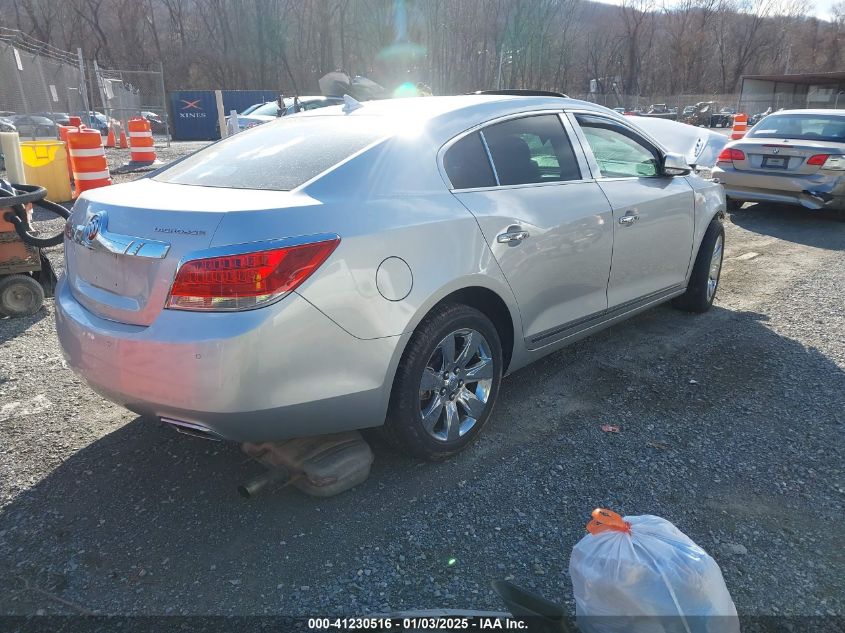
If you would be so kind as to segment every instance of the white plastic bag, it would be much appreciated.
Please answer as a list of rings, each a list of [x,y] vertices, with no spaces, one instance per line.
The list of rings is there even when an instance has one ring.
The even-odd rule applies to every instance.
[[[608,510],[596,509],[587,528],[589,532],[573,549],[569,569],[574,591],[579,630],[585,633],[705,633],[740,633],[736,609],[726,587],[719,566],[706,552],[668,521],[653,515],[622,517]]]

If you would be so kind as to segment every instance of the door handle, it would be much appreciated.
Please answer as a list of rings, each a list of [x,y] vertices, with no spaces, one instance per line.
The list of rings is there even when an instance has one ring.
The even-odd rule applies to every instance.
[[[510,231],[497,235],[497,243],[509,243],[511,244],[521,242],[529,237],[529,233],[524,230],[517,230],[513,231]]]
[[[631,215],[625,215],[619,219],[619,224],[625,226],[630,226],[634,224],[638,219],[640,215],[633,214]]]

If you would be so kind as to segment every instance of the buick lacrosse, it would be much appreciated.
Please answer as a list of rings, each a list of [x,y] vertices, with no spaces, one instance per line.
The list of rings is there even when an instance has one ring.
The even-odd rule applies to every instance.
[[[693,175],[683,157],[668,152],[631,120],[595,104],[549,95],[478,94],[346,104],[284,117],[212,145],[145,178],[84,193],[76,203],[66,228],[66,271],[56,292],[58,333],[67,361],[97,392],[135,412],[201,435],[239,441],[270,440],[380,426],[395,445],[423,459],[443,459],[463,449],[479,434],[491,414],[503,376],[580,338],[667,300],[688,311],[705,312],[714,300],[722,262],[725,197],[721,186]]]

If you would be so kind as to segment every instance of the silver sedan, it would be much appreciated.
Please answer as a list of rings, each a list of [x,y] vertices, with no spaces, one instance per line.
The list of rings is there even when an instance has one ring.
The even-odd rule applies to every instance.
[[[729,143],[722,151],[712,175],[725,187],[729,205],[736,209],[744,202],[772,202],[799,205],[809,209],[831,208],[845,210],[845,110],[784,110],[768,116],[754,126],[742,139]]]
[[[138,413],[200,434],[240,441],[259,441],[380,426],[397,446],[425,459],[442,459],[467,447],[489,419],[503,376],[583,337],[667,300],[688,311],[705,312],[713,302],[722,263],[724,196],[721,186],[691,174],[688,164],[616,112],[592,104],[552,96],[469,95],[347,104],[286,117],[211,146],[142,180],[87,192],[76,202],[66,228],[66,272],[57,289],[57,328],[67,361],[96,391]]]

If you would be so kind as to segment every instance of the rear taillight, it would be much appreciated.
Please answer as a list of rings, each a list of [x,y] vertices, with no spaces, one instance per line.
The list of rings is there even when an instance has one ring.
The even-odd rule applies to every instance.
[[[845,156],[839,155],[818,154],[812,156],[807,160],[807,164],[819,166],[823,169],[834,170],[845,170]]]
[[[340,238],[301,245],[230,255],[190,260],[180,266],[165,307],[186,310],[223,311],[244,310],[259,307],[275,300],[293,290],[309,277],[329,256],[339,244]]]
[[[739,149],[735,148],[724,148],[719,155],[717,161],[726,161],[745,160],[745,155],[743,151]]]

